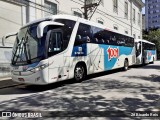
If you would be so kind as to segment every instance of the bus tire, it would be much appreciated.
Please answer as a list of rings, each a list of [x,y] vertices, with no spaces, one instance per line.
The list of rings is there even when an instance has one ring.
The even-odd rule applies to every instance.
[[[146,65],[145,60],[143,57],[142,66],[145,66]]]
[[[154,58],[153,56],[153,62],[152,60],[151,64],[154,64]]]
[[[76,82],[80,82],[86,78],[86,70],[85,65],[81,64],[77,64],[74,70],[74,80],[75,78]]]
[[[124,66],[123,70],[126,71],[128,70],[129,66],[128,60],[126,58],[124,62]]]

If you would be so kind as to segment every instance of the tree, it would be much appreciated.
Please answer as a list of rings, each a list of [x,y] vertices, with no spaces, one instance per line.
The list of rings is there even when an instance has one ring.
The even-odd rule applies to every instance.
[[[145,39],[151,42],[155,43],[157,51],[157,56],[160,60],[160,30],[149,30],[148,34],[143,34],[143,39]]]

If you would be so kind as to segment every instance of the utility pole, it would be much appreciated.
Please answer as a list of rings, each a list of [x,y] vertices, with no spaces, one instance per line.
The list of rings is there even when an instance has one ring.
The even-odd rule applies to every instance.
[[[88,20],[89,19],[89,15],[91,14],[90,18],[91,16],[92,18],[92,16],[99,5],[101,1],[102,0],[98,0],[100,1],[97,3],[92,3],[92,2],[88,4],[87,5],[87,1],[88,1],[90,0],[85,0],[84,2],[84,6],[81,8],[84,9],[84,14],[83,12],[84,18]],[[93,10],[95,11],[92,11]]]
[[[88,14],[87,16],[88,10],[86,2],[88,0],[85,0],[84,7],[84,18],[87,19],[88,19]]]

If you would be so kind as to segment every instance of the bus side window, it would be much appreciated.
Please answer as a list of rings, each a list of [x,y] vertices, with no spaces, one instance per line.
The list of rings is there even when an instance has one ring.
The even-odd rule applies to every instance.
[[[111,33],[110,44],[113,45],[117,45],[117,33]]]
[[[53,30],[50,35],[49,42],[48,53],[49,57],[58,53],[61,51],[62,51],[62,32],[56,31]]]
[[[92,32],[91,31],[91,26],[84,24],[80,23],[79,26],[75,40],[75,46],[80,45],[86,43],[90,43],[91,41]]]
[[[103,32],[103,29],[96,27],[92,26],[93,36],[93,43],[99,44],[103,44],[105,42],[102,36]]]
[[[110,44],[110,31],[104,30],[103,34],[102,35],[103,40],[104,38],[105,44],[109,45],[107,44]]]
[[[63,38],[62,36],[63,40],[63,44],[62,49],[65,50],[68,46],[71,36],[73,30],[76,22],[71,20],[61,19],[56,19],[55,22],[63,23],[65,26],[61,27],[61,29],[63,33]]]

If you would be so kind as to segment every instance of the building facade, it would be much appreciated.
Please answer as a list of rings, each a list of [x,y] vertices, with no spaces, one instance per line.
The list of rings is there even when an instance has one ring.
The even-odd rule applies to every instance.
[[[84,8],[83,10],[82,8],[84,5],[84,0],[0,0],[0,6],[1,4],[0,11],[0,28],[1,26],[0,33],[0,40],[5,33],[17,32],[20,27],[24,25],[28,22],[51,15],[58,14],[68,14],[83,17]],[[99,5],[93,15],[93,17],[92,14],[94,12],[91,12],[90,16],[92,16],[91,18],[89,17],[90,20],[98,23],[103,24],[109,29],[114,29],[123,34],[124,34],[135,37],[136,38],[142,38],[142,15],[141,11],[144,4],[141,0],[101,0],[100,4]],[[87,1],[95,2],[99,3],[99,0],[89,0]]]
[[[159,15],[160,9],[160,0],[146,0],[145,3],[145,11],[146,9],[145,13],[145,17],[146,21],[145,19],[145,25],[147,30],[151,28],[160,28],[160,13]]]
[[[145,14],[143,14],[142,17],[142,30],[145,30],[146,29],[145,22]]]

